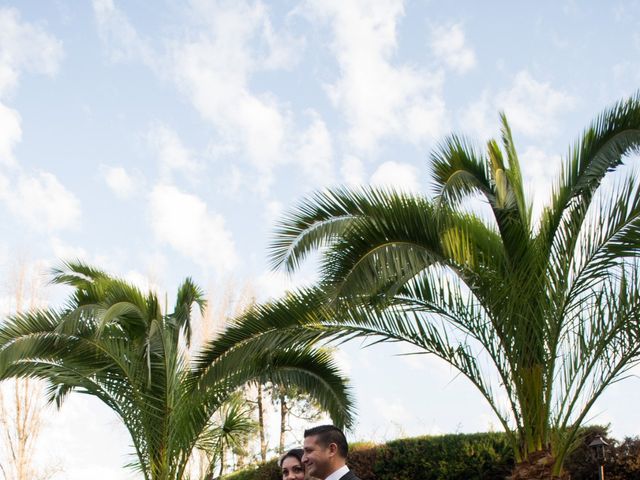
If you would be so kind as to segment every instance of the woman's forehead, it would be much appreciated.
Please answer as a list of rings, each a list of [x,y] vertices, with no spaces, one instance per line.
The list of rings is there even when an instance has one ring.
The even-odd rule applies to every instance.
[[[298,465],[302,464],[301,463],[298,459],[292,456],[290,456],[285,458],[282,462],[282,467],[288,467]]]

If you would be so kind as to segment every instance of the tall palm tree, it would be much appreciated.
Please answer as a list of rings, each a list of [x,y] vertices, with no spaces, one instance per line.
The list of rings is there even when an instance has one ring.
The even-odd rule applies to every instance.
[[[185,478],[185,469],[195,446],[230,441],[229,429],[216,425],[214,416],[238,388],[250,381],[273,381],[296,384],[314,396],[339,424],[350,425],[352,403],[345,381],[326,352],[309,347],[257,348],[243,349],[241,345],[222,354],[217,354],[215,341],[205,346],[190,361],[187,352],[191,339],[192,306],[204,307],[203,293],[189,278],[179,287],[173,313],[163,312],[156,294],[143,292],[128,283],[82,263],[71,263],[54,272],[53,283],[73,286],[74,290],[65,308],[36,311],[11,317],[0,326],[0,380],[11,377],[34,377],[44,379],[49,383],[49,399],[59,405],[66,395],[74,391],[95,396],[116,413],[130,434],[137,458],[132,465],[143,473],[145,480],[173,480]]]
[[[592,406],[608,385],[624,377],[640,358],[640,287],[636,263],[640,248],[640,191],[637,178],[621,169],[624,158],[640,150],[640,96],[635,96],[611,107],[596,118],[570,150],[543,211],[533,218],[532,199],[525,194],[520,165],[506,116],[501,115],[501,145],[490,139],[483,152],[458,134],[446,138],[429,157],[435,194],[430,196],[372,188],[324,190],[310,197],[280,221],[271,250],[273,265],[293,272],[311,252],[319,252],[321,279],[316,288],[293,294],[246,317],[244,330],[239,326],[233,335],[261,346],[277,340],[301,344],[323,338],[341,339],[370,337],[375,341],[404,341],[445,360],[471,381],[490,405],[507,434],[518,460],[512,479],[562,477],[562,466]],[[490,214],[476,210],[479,198]]]

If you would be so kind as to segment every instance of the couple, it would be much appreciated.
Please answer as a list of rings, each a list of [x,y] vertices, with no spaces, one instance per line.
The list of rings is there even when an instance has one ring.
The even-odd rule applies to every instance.
[[[304,480],[312,477],[322,480],[359,480],[357,476],[347,468],[346,463],[348,451],[348,445],[344,433],[334,425],[325,425],[309,429],[304,432],[304,444],[303,449],[292,449],[280,458],[279,464],[281,468],[283,480]]]

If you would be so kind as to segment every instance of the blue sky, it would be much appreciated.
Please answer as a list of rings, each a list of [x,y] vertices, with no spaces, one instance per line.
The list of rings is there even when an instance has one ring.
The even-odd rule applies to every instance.
[[[567,148],[593,116],[616,99],[633,94],[640,84],[640,2],[449,2],[388,0],[230,1],[30,1],[0,2],[0,266],[6,274],[19,258],[47,267],[62,259],[80,257],[142,284],[170,292],[188,274],[208,289],[232,279],[251,282],[259,298],[267,298],[313,278],[312,264],[292,279],[268,269],[267,246],[276,218],[311,191],[331,185],[381,184],[414,191],[429,191],[427,154],[441,137],[454,129],[483,141],[497,133],[497,111],[505,110],[511,122],[532,197],[539,206]],[[381,440],[403,434],[485,430],[498,425],[476,392],[447,367],[424,356],[392,357],[402,349],[388,346],[363,350],[352,344],[341,350],[340,361],[353,380],[361,416],[352,438]],[[119,471],[128,440],[112,418],[88,399],[78,398],[52,417],[48,432],[69,479],[93,473],[94,478],[130,478]],[[640,382],[632,378],[612,388],[593,411],[596,422],[610,422],[618,436],[640,433]],[[65,293],[51,290],[48,295],[55,304]],[[82,451],[82,466],[68,452]],[[2,301],[10,310],[10,294]]]

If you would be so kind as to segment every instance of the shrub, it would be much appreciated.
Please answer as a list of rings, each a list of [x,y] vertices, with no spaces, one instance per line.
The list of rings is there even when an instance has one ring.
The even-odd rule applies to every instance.
[[[598,478],[597,472],[598,464],[594,459],[587,445],[597,436],[601,436],[609,445],[606,452],[605,471],[605,479],[610,480],[640,480],[640,437],[627,437],[621,442],[608,436],[608,426],[590,426],[584,428],[582,438],[579,446],[567,460],[564,467],[572,474],[572,480],[589,480]]]
[[[513,456],[504,434],[498,433],[479,433],[475,434],[453,434],[438,436],[429,436],[398,440],[387,443],[382,456],[375,466],[376,479],[381,480],[397,480],[411,478],[418,478],[426,480],[482,480],[504,479],[513,466]]]
[[[349,467],[363,480],[404,480],[408,479],[431,480],[504,480],[512,470],[514,463],[513,453],[503,433],[476,433],[472,434],[451,434],[439,436],[427,436],[395,440],[382,445],[370,443],[355,443],[350,446]],[[608,426],[591,426],[583,429],[578,447],[567,459],[565,467],[571,475],[571,480],[591,480],[597,478],[597,463],[592,459],[588,444],[599,434],[611,444],[605,469],[607,480],[640,480],[640,437],[627,438],[620,442],[607,436]],[[282,480],[275,460],[225,476],[225,480]]]

